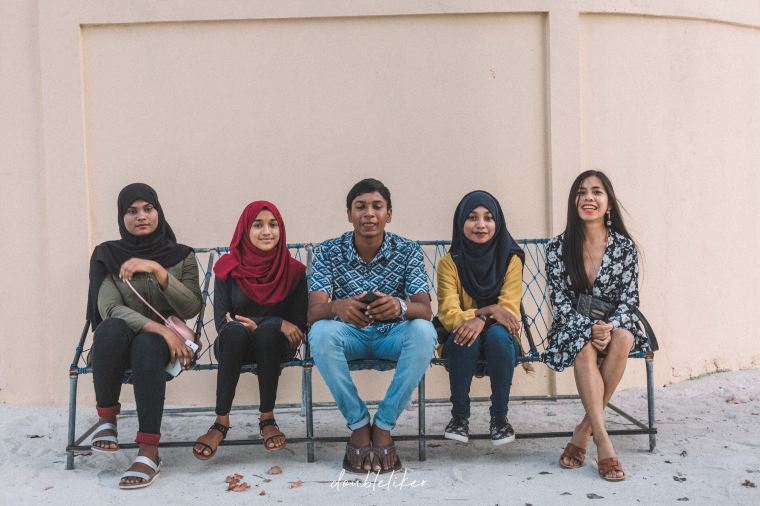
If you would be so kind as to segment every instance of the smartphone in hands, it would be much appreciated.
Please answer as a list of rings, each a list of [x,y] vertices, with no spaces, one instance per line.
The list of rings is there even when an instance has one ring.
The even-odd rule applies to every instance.
[[[369,304],[373,302],[379,298],[374,292],[367,292],[362,298],[358,299],[361,302],[365,304]]]

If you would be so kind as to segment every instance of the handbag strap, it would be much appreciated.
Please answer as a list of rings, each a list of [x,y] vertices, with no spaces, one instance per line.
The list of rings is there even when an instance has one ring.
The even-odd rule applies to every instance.
[[[149,303],[143,297],[134,287],[129,280],[123,280],[140,300],[159,317],[160,317],[165,324],[169,326],[169,321],[158,311]]]

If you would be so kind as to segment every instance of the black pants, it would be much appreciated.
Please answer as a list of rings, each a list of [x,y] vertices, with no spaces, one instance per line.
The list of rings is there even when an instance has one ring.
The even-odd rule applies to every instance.
[[[280,363],[294,357],[295,351],[290,349],[289,342],[280,329],[281,319],[270,318],[261,320],[255,331],[251,332],[241,324],[232,322],[223,328],[214,344],[215,353],[218,361],[216,414],[220,416],[226,415],[230,412],[241,372],[241,367],[246,364],[257,363],[260,398],[260,412],[271,412],[274,408],[281,369]]]
[[[94,332],[92,356],[93,377],[98,408],[113,408],[118,406],[123,377],[126,370],[132,368],[134,391],[139,425],[138,442],[150,443],[159,436],[164,403],[166,380],[165,368],[169,361],[170,355],[168,346],[161,335],[148,332],[134,333],[122,319],[112,318],[103,321]],[[141,433],[155,437],[141,437]]]

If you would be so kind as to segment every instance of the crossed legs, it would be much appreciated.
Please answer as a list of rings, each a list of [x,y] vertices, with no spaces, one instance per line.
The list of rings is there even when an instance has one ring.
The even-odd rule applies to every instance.
[[[599,461],[615,456],[615,452],[604,423],[604,411],[622,377],[633,342],[633,335],[625,329],[617,329],[613,332],[601,366],[596,365],[599,353],[589,342],[576,356],[574,367],[574,374],[577,388],[586,413],[583,419],[575,428],[571,442],[581,448],[585,448],[592,433]],[[570,467],[581,463],[571,457],[564,457],[562,462]],[[609,478],[622,478],[624,473],[612,470],[605,476]]]

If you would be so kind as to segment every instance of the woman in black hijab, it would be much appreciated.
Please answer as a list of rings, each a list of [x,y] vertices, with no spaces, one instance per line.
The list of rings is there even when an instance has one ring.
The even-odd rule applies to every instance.
[[[139,426],[135,441],[140,444],[138,455],[129,470],[123,474],[119,484],[120,488],[141,488],[151,484],[159,472],[158,448],[165,389],[167,364],[178,359],[183,366],[192,359],[192,351],[183,340],[161,322],[133,292],[125,282],[129,281],[143,298],[166,317],[173,315],[186,320],[198,315],[201,305],[198,270],[193,252],[188,246],[177,244],[174,233],[167,222],[155,191],[148,185],[137,183],[124,187],[118,197],[118,223],[121,239],[102,243],[94,249],[90,263],[90,280],[87,316],[94,330],[92,353],[93,377],[100,425],[96,428],[92,441],[92,451],[110,454],[119,451],[115,418],[120,410],[119,396],[125,371],[131,368]]]
[[[479,358],[487,361],[486,372],[491,379],[492,397],[490,429],[491,441],[496,446],[513,441],[515,437],[513,429],[507,418],[507,407],[516,358],[519,351],[520,307],[524,253],[508,232],[501,207],[496,199],[486,191],[474,191],[464,196],[454,213],[452,239],[450,253],[439,261],[437,268],[438,319],[450,335],[442,346],[441,355],[449,360],[452,409],[452,417],[445,430],[445,438],[465,442],[469,441],[470,387]]]

